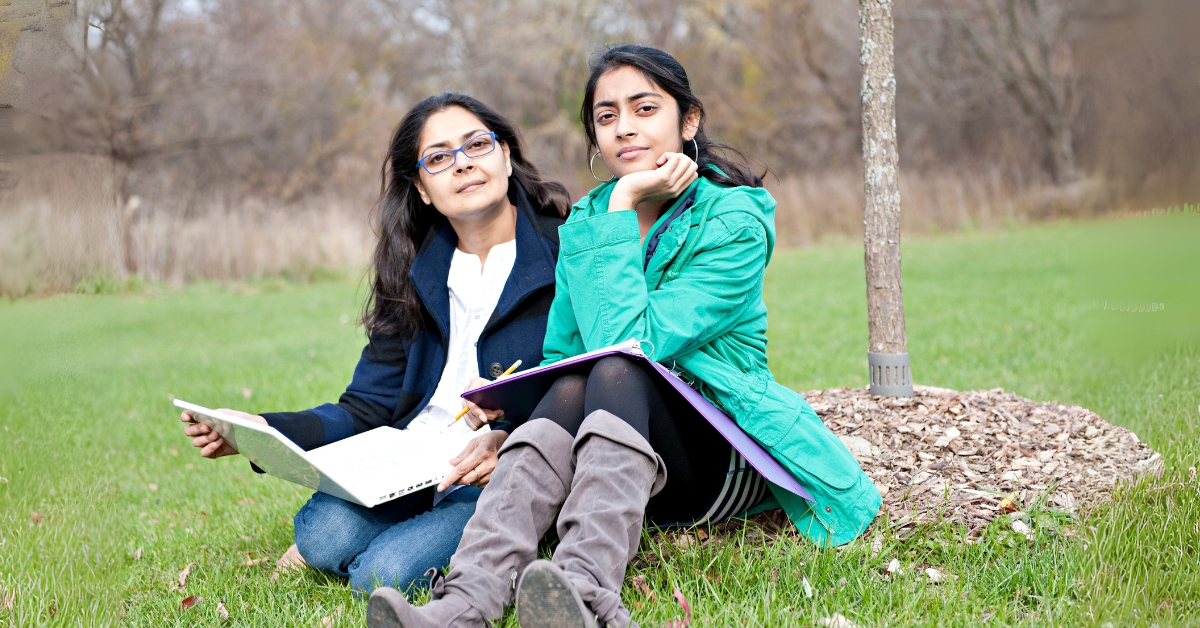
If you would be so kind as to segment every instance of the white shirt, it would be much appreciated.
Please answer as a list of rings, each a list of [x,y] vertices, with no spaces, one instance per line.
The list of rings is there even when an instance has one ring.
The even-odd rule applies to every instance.
[[[515,262],[516,252],[515,239],[492,247],[486,258],[486,265],[482,264],[478,256],[455,249],[449,271],[447,282],[449,294],[450,318],[449,343],[445,366],[435,392],[428,405],[412,420],[407,429],[418,430],[445,430],[451,433],[466,433],[471,430],[465,419],[449,424],[464,406],[460,395],[466,388],[472,378],[479,376],[478,367],[477,340],[495,309]],[[477,431],[482,433],[488,430],[488,425]]]

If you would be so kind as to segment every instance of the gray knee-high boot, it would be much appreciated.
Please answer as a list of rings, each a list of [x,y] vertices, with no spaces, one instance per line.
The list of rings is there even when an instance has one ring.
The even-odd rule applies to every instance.
[[[635,625],[621,601],[620,593],[627,565],[638,551],[647,501],[666,484],[666,470],[662,460],[643,437],[623,420],[605,411],[595,411],[584,420],[574,442],[575,472],[569,495],[563,505],[558,520],[557,529],[561,540],[554,554],[552,564],[534,563],[524,574],[518,596],[518,614],[523,628],[537,628],[541,626],[594,626],[593,618],[613,628]],[[572,599],[585,604],[587,609],[571,603]]]
[[[434,600],[422,607],[412,607],[400,592],[386,587],[375,590],[368,604],[368,625],[372,628],[478,627],[499,620],[513,596],[517,576],[536,556],[538,542],[553,523],[572,482],[572,436],[549,419],[534,419],[516,429],[503,446],[490,482],[478,500],[475,513],[465,528],[459,545],[451,560],[449,573],[434,586]]]

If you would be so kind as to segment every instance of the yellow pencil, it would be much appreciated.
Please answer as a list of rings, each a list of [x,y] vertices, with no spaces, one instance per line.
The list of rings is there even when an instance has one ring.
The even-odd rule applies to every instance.
[[[511,374],[522,364],[522,360],[519,359],[511,365],[506,371],[504,371],[500,377],[506,376]]]
[[[469,410],[469,407],[465,406],[460,412],[454,419],[452,422],[453,423],[465,416]]]
[[[519,359],[511,365],[506,371],[504,371],[500,377],[506,376],[512,373],[522,364],[522,360]],[[465,416],[469,412],[469,407],[464,407],[454,419],[452,422],[453,423]]]

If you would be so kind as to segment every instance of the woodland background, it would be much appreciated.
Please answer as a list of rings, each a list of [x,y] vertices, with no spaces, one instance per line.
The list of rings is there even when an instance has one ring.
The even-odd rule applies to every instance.
[[[710,132],[770,167],[768,186],[779,201],[779,241],[786,246],[861,237],[862,193],[857,4],[848,0],[523,0],[0,0],[0,293],[9,297],[75,289],[99,290],[136,281],[224,280],[279,275],[307,278],[328,267],[362,268],[373,244],[372,207],[379,190],[379,170],[391,131],[409,106],[444,89],[469,92],[519,121],[536,163],[580,197],[592,186],[578,113],[589,54],[611,44],[638,43],[664,48],[682,61],[706,106]],[[1200,4],[1183,0],[901,0],[896,3],[897,117],[905,234],[991,229],[1018,222],[1097,217],[1200,202]]]

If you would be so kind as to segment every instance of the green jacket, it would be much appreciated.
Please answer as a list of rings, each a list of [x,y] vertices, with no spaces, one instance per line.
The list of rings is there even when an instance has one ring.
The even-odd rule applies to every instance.
[[[556,294],[551,306],[544,346],[545,364],[634,338],[650,345],[647,355],[700,382],[702,391],[790,471],[817,501],[814,505],[772,484],[772,493],[800,531],[817,545],[842,545],[857,537],[870,525],[882,502],[879,492],[844,445],[824,425],[801,395],[775,382],[767,364],[767,312],[762,296],[764,271],[773,251],[775,201],[764,188],[724,187],[700,177],[694,204],[669,226],[644,271],[645,250],[634,211],[607,212],[608,200],[615,184],[602,184],[576,203],[566,223],[560,227],[560,258],[556,270]]]

